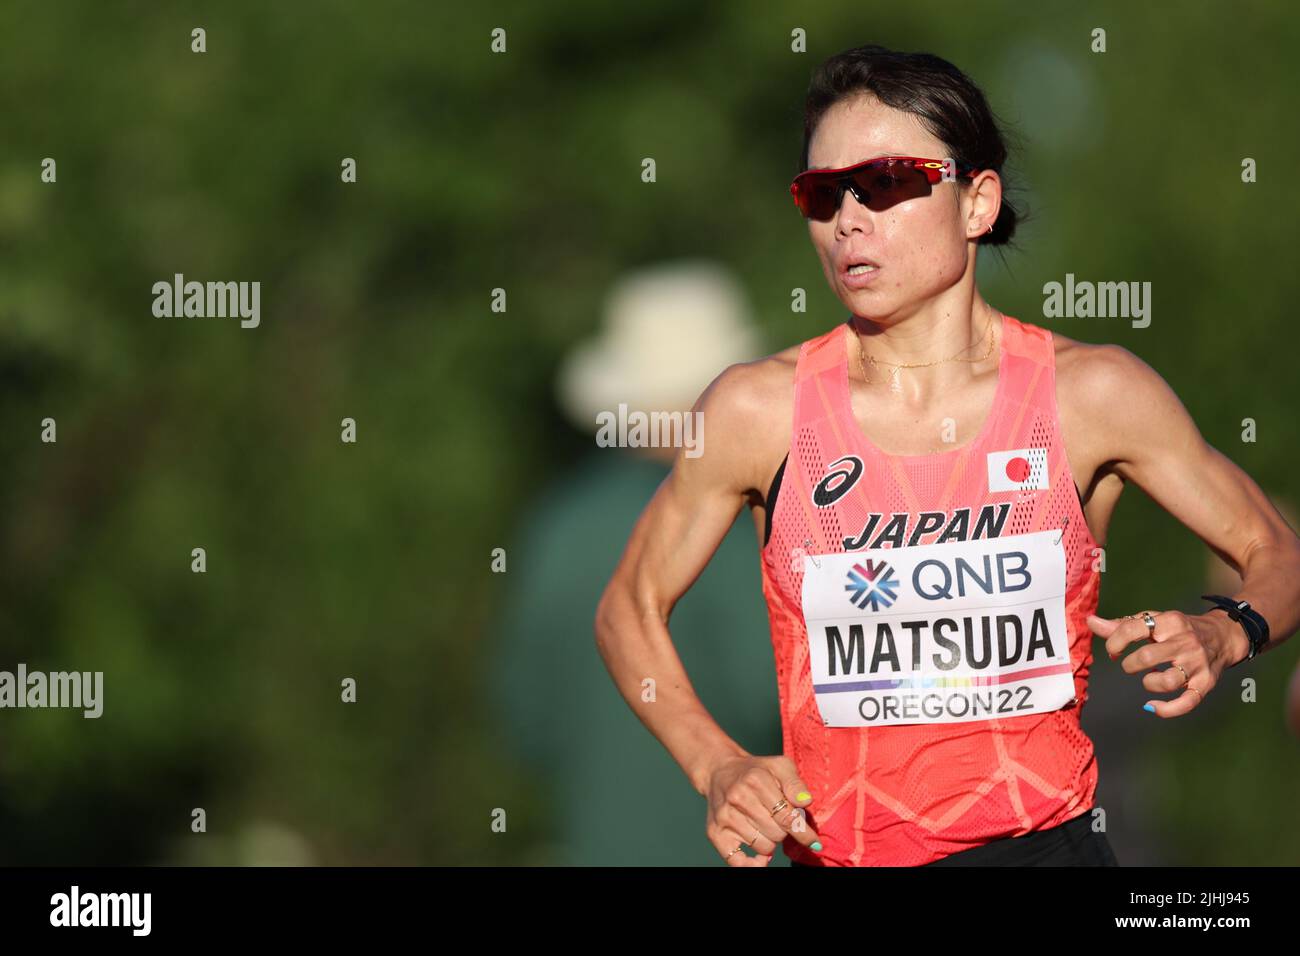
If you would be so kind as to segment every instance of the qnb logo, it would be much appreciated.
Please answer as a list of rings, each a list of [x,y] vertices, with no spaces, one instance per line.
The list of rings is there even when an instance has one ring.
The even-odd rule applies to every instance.
[[[883,607],[890,607],[897,598],[898,580],[891,565],[883,560],[868,560],[864,563],[855,563],[847,573],[848,582],[844,589],[850,593],[850,601],[861,610],[870,605],[872,611],[878,611]]]
[[[845,495],[857,482],[863,473],[864,467],[863,461],[856,456],[847,455],[829,464],[827,473],[818,483],[813,490],[812,499],[815,505],[820,508],[828,507]]]

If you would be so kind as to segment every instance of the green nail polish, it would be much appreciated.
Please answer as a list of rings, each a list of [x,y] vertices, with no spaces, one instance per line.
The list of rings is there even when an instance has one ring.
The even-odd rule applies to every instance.
[[[816,841],[811,845],[811,849],[815,852],[820,853],[823,849],[822,845],[820,841]]]
[[[797,796],[797,800],[801,802],[811,799],[811,795],[805,791],[801,791]]]

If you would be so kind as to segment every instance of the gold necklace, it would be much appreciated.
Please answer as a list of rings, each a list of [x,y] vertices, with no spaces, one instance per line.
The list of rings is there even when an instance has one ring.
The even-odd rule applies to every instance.
[[[899,379],[899,370],[904,367],[909,368],[928,367],[952,360],[971,362],[976,362],[984,360],[991,354],[993,345],[992,326],[992,314],[990,316],[987,326],[989,342],[984,355],[977,358],[958,358],[961,352],[972,347],[968,346],[949,358],[925,363],[901,363],[897,364],[883,363],[892,368],[890,387],[892,392],[901,392],[901,383]],[[859,359],[864,381],[875,383],[867,376],[863,348],[860,335],[855,330],[854,334],[859,346]],[[877,363],[873,356],[868,356],[873,366],[878,368],[881,363]]]

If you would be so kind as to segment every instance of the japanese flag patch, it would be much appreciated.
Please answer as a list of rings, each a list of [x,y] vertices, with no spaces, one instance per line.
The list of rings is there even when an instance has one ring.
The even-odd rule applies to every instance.
[[[1049,485],[1046,448],[1026,448],[1013,450],[993,452],[987,454],[988,484],[989,492],[1047,489]]]

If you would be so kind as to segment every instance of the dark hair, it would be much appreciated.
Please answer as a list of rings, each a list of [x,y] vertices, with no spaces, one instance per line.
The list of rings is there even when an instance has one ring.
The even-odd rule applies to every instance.
[[[900,53],[874,44],[844,51],[826,60],[813,75],[804,103],[804,137],[799,173],[808,168],[810,139],[825,113],[839,101],[869,92],[886,105],[916,115],[931,134],[942,141],[955,161],[997,171],[1003,182],[1003,198],[993,230],[978,239],[981,244],[1001,245],[1010,241],[1021,218],[1007,197],[1008,182],[1002,170],[1008,155],[1003,133],[981,90],[961,71],[946,60],[927,53]]]

